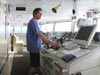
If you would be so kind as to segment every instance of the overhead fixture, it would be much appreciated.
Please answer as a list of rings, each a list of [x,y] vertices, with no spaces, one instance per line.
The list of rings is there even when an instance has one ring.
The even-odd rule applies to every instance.
[[[52,12],[55,13],[57,13],[57,9],[61,6],[62,2],[60,0],[60,3],[56,6],[53,8],[52,7]]]
[[[26,7],[16,7],[16,11],[25,11],[26,9]]]

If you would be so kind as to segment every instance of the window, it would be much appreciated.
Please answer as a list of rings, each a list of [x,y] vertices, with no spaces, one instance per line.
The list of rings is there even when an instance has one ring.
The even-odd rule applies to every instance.
[[[41,31],[46,32],[52,32],[53,30],[53,26],[55,25],[51,24],[45,24],[47,25],[43,25],[40,27]]]
[[[64,22],[62,23],[56,23],[55,28],[55,32],[67,32],[65,31],[70,32],[71,30],[71,22]]]
[[[11,26],[10,29],[10,33],[26,33],[27,27],[28,26]]]
[[[100,19],[98,19],[97,24],[96,32],[100,32]]]
[[[65,31],[70,32],[71,30],[71,22],[64,22],[60,23],[56,23],[48,24],[43,25],[40,27],[41,31],[46,32],[53,32],[53,28],[54,30],[54,32],[67,32]]]

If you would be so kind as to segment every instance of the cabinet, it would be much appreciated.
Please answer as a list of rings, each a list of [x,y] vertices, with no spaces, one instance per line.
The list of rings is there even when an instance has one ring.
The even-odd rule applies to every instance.
[[[67,75],[67,69],[66,69],[59,65],[53,57],[53,55],[48,54],[50,53],[44,52],[43,51],[39,54],[41,54],[40,57],[41,63],[41,67],[40,68],[43,74],[44,75]]]

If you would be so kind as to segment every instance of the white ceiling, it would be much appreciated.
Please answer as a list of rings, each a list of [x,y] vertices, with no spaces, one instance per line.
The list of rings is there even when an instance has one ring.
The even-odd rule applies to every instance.
[[[49,18],[70,18],[72,15],[72,9],[74,8],[73,5],[73,0],[11,0],[7,0],[8,5],[9,3],[10,9],[10,14],[32,14],[33,9],[37,7],[41,7],[43,10],[43,17],[46,19],[47,18],[51,19]],[[89,9],[96,8],[96,9],[100,9],[100,0],[77,0],[77,12],[78,14],[82,14]],[[58,9],[57,13],[53,13],[51,10],[52,8],[58,5],[61,1],[62,1],[62,3],[60,7]],[[21,12],[17,11],[16,12],[16,7],[26,7],[26,11],[19,11]]]

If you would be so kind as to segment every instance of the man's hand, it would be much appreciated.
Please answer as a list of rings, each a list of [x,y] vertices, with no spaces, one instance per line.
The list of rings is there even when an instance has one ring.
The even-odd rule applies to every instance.
[[[51,42],[51,45],[55,47],[59,47],[60,45],[60,43],[55,42]]]

